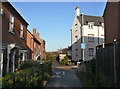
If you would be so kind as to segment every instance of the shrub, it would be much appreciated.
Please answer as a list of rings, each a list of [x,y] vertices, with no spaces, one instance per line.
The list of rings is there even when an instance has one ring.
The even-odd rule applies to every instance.
[[[66,56],[65,55],[64,60],[63,58],[60,62],[61,65],[68,65],[68,59],[70,59]]]
[[[18,67],[19,69],[19,71],[14,73],[15,74],[11,74],[4,76],[3,80],[3,84],[1,85],[3,85],[3,89],[10,88],[12,89],[15,88],[19,89],[26,88],[32,89],[33,87],[36,88],[42,88],[43,86],[43,81],[44,81],[49,79],[52,73],[52,67],[51,69],[52,64],[50,63],[39,64],[38,62],[30,61],[26,61],[24,62]]]

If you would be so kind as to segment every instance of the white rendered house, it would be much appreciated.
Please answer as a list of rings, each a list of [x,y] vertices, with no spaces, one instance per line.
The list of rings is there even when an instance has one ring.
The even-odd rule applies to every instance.
[[[96,45],[100,45],[100,44],[104,43],[104,22],[103,17],[94,16],[90,16],[82,14],[80,14],[80,11],[78,7],[76,7],[75,12],[75,16],[73,24],[71,30],[71,39],[72,43],[71,41],[72,51],[72,61],[78,61],[82,59],[82,60],[86,61],[91,60],[94,56],[95,58],[96,50]],[[86,48],[84,49],[81,48],[81,44],[84,43],[86,44]]]

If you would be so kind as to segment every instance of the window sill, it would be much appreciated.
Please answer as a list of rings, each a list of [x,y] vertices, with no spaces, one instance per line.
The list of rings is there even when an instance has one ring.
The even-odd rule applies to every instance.
[[[20,38],[24,40],[24,39],[21,35]]]
[[[14,32],[9,30],[9,33],[16,34]]]

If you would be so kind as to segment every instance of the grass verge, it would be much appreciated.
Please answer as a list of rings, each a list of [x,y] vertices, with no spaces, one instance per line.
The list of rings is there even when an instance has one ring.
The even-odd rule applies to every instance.
[[[83,87],[100,87],[96,85],[93,81],[88,78],[87,77],[84,72],[78,71],[76,71],[76,75],[77,75],[81,82]]]

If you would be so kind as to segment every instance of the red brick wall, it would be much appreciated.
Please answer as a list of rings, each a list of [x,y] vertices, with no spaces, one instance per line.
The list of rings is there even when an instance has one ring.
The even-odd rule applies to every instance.
[[[118,28],[119,24],[118,23],[118,15],[119,17],[118,13],[119,9],[118,8],[118,3],[116,2],[108,2],[106,6],[105,13],[104,11],[104,16],[105,30],[105,43],[111,43],[115,40],[113,39],[118,39],[116,40],[120,39],[120,35],[119,37],[120,33],[120,32]]]
[[[17,14],[11,7],[8,7],[10,6],[6,4],[4,5],[3,3],[2,7],[4,11],[4,15],[2,17],[2,35],[3,33],[2,38],[2,43],[15,43],[21,47],[26,49],[27,47],[26,43],[27,37],[27,26],[25,23],[24,25],[21,18],[20,20],[20,16],[19,18]],[[15,34],[10,33],[9,30],[9,25],[10,13],[12,13],[14,17],[14,25],[13,29]],[[24,32],[23,30],[24,34],[23,32],[24,35],[23,36],[24,39],[21,39],[20,36],[20,27],[21,21],[24,27],[23,28]]]
[[[33,34],[41,44],[40,47],[41,58],[43,58],[45,54],[45,45],[44,40],[39,37],[39,33],[36,33],[36,29],[34,27],[33,32]]]
[[[37,43],[34,39],[33,35],[30,32],[27,31],[27,45],[31,49],[32,52],[30,53],[30,51],[28,52],[29,59],[32,59],[33,60],[34,59],[34,55],[36,55],[36,51],[37,51],[37,49],[39,49],[39,43]],[[36,43],[36,47],[34,48],[34,43]],[[30,58],[30,55],[32,55],[32,57]],[[33,38],[31,39],[31,38]],[[31,54],[31,53],[33,53]]]

